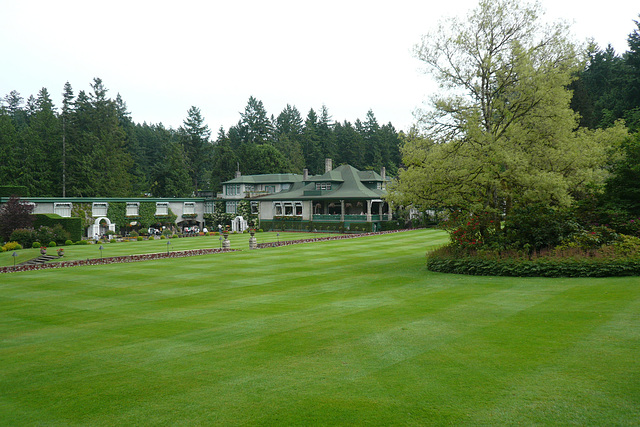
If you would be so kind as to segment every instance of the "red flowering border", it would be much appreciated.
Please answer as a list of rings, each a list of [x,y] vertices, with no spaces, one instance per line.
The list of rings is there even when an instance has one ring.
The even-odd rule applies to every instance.
[[[285,241],[264,243],[258,243],[257,246],[258,249],[274,247],[285,246],[296,244],[317,242],[326,241],[349,239],[369,236],[387,234],[396,233],[410,230],[405,229],[403,230],[392,230],[376,232],[372,232],[355,234],[348,234],[337,236],[315,238]]]
[[[98,265],[144,261],[166,258],[177,258],[201,255],[238,251],[238,249],[224,249],[214,248],[212,249],[200,249],[180,251],[175,251],[167,253],[158,253],[134,255],[111,257],[83,260],[65,261],[53,263],[48,263],[33,265],[10,266],[0,267],[0,273],[6,273],[35,270],[90,265]]]

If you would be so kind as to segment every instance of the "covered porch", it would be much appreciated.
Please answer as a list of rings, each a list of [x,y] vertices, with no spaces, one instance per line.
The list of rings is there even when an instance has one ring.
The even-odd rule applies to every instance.
[[[371,222],[391,220],[392,216],[391,208],[388,203],[381,199],[366,199],[364,200],[316,200],[312,201],[313,212],[312,221],[330,221],[343,222],[347,221],[358,222]]]

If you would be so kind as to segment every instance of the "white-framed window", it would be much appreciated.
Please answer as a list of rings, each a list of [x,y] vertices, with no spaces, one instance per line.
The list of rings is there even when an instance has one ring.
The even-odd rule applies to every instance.
[[[322,182],[318,182],[317,184],[316,182],[316,190],[331,190],[331,183]]]
[[[275,185],[265,185],[265,192],[268,193],[275,193]]]
[[[287,216],[293,216],[293,203],[291,202],[285,202],[284,205],[284,215]]]
[[[169,214],[169,206],[168,202],[156,202],[156,210],[155,215],[158,216],[165,216]]]
[[[204,204],[204,213],[207,214],[211,214],[215,213],[215,203],[212,201],[206,201]]]
[[[240,184],[228,184],[226,185],[225,186],[225,194],[228,196],[232,196],[240,194]]]
[[[238,202],[236,201],[227,201],[226,204],[226,212],[229,213],[233,213],[233,214],[237,213],[237,208]]]
[[[289,190],[291,186],[291,184],[289,183],[283,183],[281,186],[281,190],[284,191]]]
[[[72,203],[54,203],[54,214],[57,214],[63,217],[71,217]]]
[[[108,204],[109,203],[101,202],[94,202],[92,206],[92,216],[95,217],[103,217],[107,216]]]
[[[196,213],[195,210],[195,202],[184,202],[183,209],[183,214],[191,214],[191,215]]]
[[[245,192],[253,192],[255,187],[254,188],[254,184],[244,184],[244,188]]]
[[[302,216],[303,206],[302,202],[274,202],[273,207],[274,205],[274,216]]]
[[[251,201],[251,205],[250,203],[251,209],[251,214],[258,214],[259,212],[259,203],[256,201]]]
[[[139,202],[127,202],[126,207],[126,216],[138,216],[139,214]]]

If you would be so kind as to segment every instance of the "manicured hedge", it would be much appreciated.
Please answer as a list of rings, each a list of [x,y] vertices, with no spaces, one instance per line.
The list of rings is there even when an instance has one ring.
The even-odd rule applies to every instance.
[[[70,239],[74,241],[78,241],[82,239],[83,231],[81,218],[77,217],[62,217],[56,214],[34,214],[35,219],[33,225],[35,229],[41,226],[45,226],[53,228],[56,224],[60,224],[70,235]]]
[[[544,257],[531,259],[523,258],[510,258],[504,259],[475,256],[455,256],[441,250],[437,250],[427,255],[427,269],[435,272],[489,276],[542,277],[599,277],[632,276],[640,275],[640,259],[636,258],[558,258]]]

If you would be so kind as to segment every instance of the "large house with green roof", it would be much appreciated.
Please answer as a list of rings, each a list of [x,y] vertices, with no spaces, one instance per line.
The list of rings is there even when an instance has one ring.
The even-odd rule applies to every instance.
[[[372,171],[361,171],[349,165],[343,165],[333,169],[331,160],[327,159],[324,175],[309,176],[306,170],[303,175],[288,174],[237,176],[232,180],[223,183],[223,193],[218,196],[226,200],[228,213],[233,207],[233,203],[242,198],[249,198],[252,203],[252,211],[257,213],[262,229],[304,229],[313,230],[336,229],[369,231],[379,229],[380,223],[392,219],[391,207],[385,200],[387,180],[384,169],[379,173]]]
[[[216,213],[230,214],[234,230],[243,230],[249,225],[235,216],[241,199],[250,202],[252,216],[257,217],[261,229],[373,231],[378,230],[382,222],[392,219],[390,206],[385,201],[387,179],[383,168],[380,174],[373,171],[361,171],[349,165],[343,165],[333,169],[331,159],[326,159],[325,174],[312,176],[305,170],[303,174],[267,174],[242,176],[238,171],[235,178],[223,183],[223,191],[215,196],[211,193],[204,197],[180,198],[86,198],[22,197],[24,201],[33,205],[35,214],[56,214],[62,217],[82,217],[84,226],[83,234],[90,238],[110,231],[140,229],[148,226],[191,227],[202,230],[207,226],[215,231],[217,224],[212,223]],[[0,197],[0,204],[7,201],[9,197]],[[224,212],[215,212],[217,206],[222,208]]]

